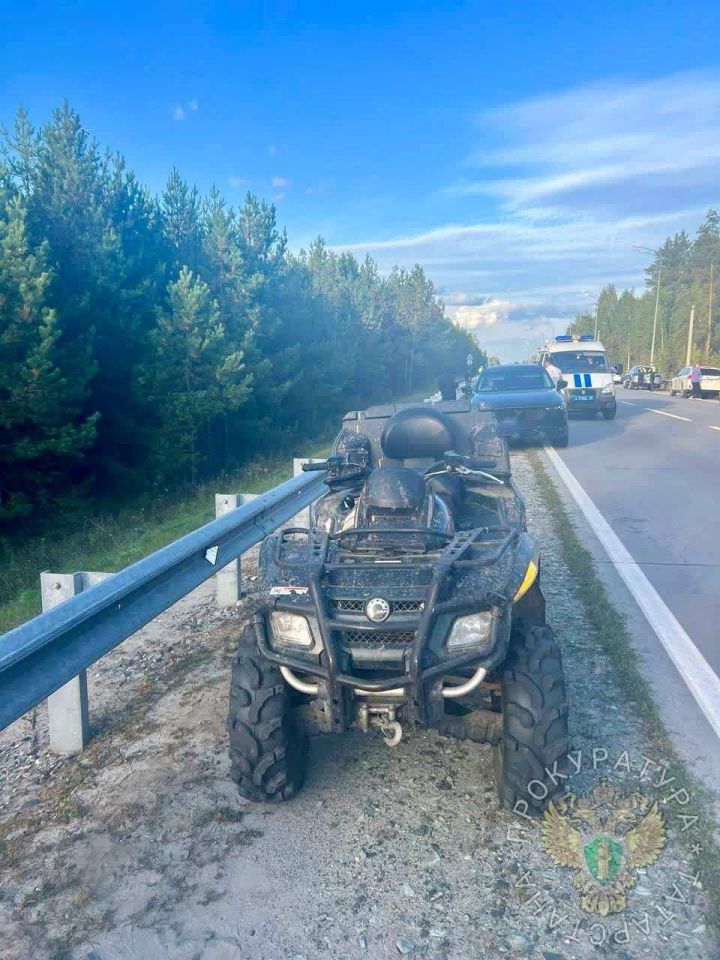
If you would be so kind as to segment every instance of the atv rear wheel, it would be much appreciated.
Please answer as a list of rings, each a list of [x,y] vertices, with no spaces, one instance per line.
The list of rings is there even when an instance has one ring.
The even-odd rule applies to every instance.
[[[243,797],[254,802],[285,800],[294,795],[301,786],[304,779],[307,749],[307,740],[300,732],[292,715],[290,693],[277,667],[264,659],[257,649],[253,625],[249,624],[243,631],[236,660],[232,670],[228,724],[230,745],[231,775]]]
[[[566,772],[568,747],[567,708],[560,649],[550,626],[528,626],[518,624],[513,626],[508,655],[501,678],[501,692],[503,716],[502,740],[494,749],[494,764],[498,796],[502,808],[535,815],[542,813],[548,798],[561,787],[564,781],[557,774]],[[555,783],[547,771],[555,776]],[[526,807],[517,801],[524,801]]]

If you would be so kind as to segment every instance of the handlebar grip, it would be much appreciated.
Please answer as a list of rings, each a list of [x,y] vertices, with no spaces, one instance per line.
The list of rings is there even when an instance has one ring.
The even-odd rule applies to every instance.
[[[328,465],[326,459],[321,461],[303,463],[301,468],[303,472],[314,472],[325,471]]]

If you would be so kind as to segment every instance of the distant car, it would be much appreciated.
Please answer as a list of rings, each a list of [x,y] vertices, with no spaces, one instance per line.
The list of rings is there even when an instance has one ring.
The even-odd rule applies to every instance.
[[[660,375],[654,368],[639,364],[633,366],[623,375],[622,382],[624,387],[630,389],[641,389],[654,390],[661,389],[662,385],[662,379]]]
[[[562,392],[567,383],[562,380],[555,384],[541,365],[529,364],[497,365],[486,368],[479,376],[471,402],[476,409],[494,411],[500,432],[506,439],[527,442],[548,442],[560,447],[567,446],[569,438],[567,404]]]
[[[703,397],[713,395],[720,396],[720,368],[702,366],[701,371],[700,392]],[[684,366],[672,379],[670,385],[671,396],[680,395],[688,398],[692,392],[692,385],[690,380],[691,366]]]

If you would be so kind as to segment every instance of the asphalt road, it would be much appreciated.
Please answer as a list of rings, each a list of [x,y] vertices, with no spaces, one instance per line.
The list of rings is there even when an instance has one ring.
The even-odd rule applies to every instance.
[[[617,390],[618,414],[613,422],[597,419],[572,419],[570,430],[570,446],[558,453],[716,673],[720,676],[720,524],[718,520],[718,486],[720,482],[720,402],[675,398],[663,393]]]

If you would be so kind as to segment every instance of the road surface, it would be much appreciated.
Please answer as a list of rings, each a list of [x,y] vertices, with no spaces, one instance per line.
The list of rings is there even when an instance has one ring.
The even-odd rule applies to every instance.
[[[617,418],[609,423],[601,419],[574,419],[571,423],[569,448],[557,451],[714,671],[720,675],[720,529],[718,522],[718,486],[720,482],[720,402],[672,398],[665,394],[619,389]]]

